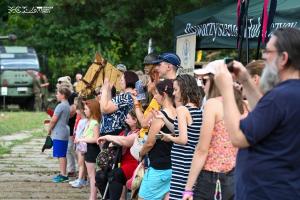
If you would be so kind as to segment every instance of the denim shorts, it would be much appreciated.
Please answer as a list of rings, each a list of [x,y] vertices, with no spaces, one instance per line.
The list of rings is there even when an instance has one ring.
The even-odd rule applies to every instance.
[[[61,158],[62,157],[66,157],[67,150],[68,146],[68,140],[58,140],[54,139],[53,142],[53,157]]]
[[[194,188],[194,199],[201,200],[202,200],[214,199],[214,196],[216,187],[216,183],[219,178],[221,184],[221,188],[222,200],[233,200],[234,198],[234,170],[229,171],[231,172],[225,173],[220,173],[207,171],[203,170],[198,177]]]
[[[143,198],[145,200],[159,200],[163,199],[166,193],[169,192],[170,188],[170,183],[171,179],[172,171],[171,169],[163,170],[157,170],[151,167],[149,167],[146,172],[143,178],[140,188],[139,193],[139,197]]]

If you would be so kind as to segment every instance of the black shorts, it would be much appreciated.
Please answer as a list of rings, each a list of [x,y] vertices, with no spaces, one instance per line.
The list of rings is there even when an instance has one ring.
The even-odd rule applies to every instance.
[[[87,152],[85,154],[85,161],[91,163],[96,163],[96,159],[100,151],[100,147],[96,144],[93,144],[87,143]]]
[[[216,181],[219,179],[221,183],[221,187],[222,199],[225,200],[233,200],[234,198],[234,170],[229,171],[231,172],[226,173],[222,173],[212,172],[204,170],[202,170],[199,175],[197,179],[197,181],[194,188],[194,199],[200,200],[213,199],[214,199],[214,197],[216,186]]]

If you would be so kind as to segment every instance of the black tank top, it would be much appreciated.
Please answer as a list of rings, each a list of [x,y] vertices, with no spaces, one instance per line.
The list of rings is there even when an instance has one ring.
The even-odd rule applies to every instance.
[[[151,150],[150,149],[149,155],[150,163],[150,167],[152,167],[159,170],[171,169],[171,149],[173,144],[172,142],[168,142],[162,141],[159,139],[157,139],[155,144]],[[161,131],[168,134],[172,134],[172,132],[168,129],[166,125],[164,125],[161,129]],[[172,123],[175,121],[169,117],[166,113],[165,111],[161,110],[161,111],[168,120],[169,121]]]

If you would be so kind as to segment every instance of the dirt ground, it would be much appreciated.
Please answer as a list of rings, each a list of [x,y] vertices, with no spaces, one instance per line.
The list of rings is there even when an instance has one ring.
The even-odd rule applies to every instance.
[[[17,199],[15,200],[24,199],[68,199],[72,200],[77,199],[88,199],[88,194],[89,188],[87,187],[81,189],[73,188],[67,183],[52,183],[51,178],[58,174],[58,161],[51,156],[53,150],[47,150],[43,153],[40,151],[44,142],[44,138],[38,138],[17,146],[13,147],[11,153],[0,157],[0,199]]]

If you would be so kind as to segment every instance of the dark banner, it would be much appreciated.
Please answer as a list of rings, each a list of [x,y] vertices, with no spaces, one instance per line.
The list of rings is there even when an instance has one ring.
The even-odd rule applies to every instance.
[[[236,48],[237,33],[236,18],[236,3],[226,4],[227,5],[221,3],[204,8],[182,15],[175,17],[175,21],[174,32],[175,36],[190,33],[196,33],[196,48],[199,49],[226,48]],[[300,28],[300,0],[278,0],[274,21],[271,25],[271,32],[278,28],[287,27],[293,27]],[[250,44],[250,48],[257,48],[257,40],[261,26],[260,19],[263,6],[263,0],[250,0],[248,16],[248,29],[247,31]],[[246,38],[246,31],[244,36]]]

